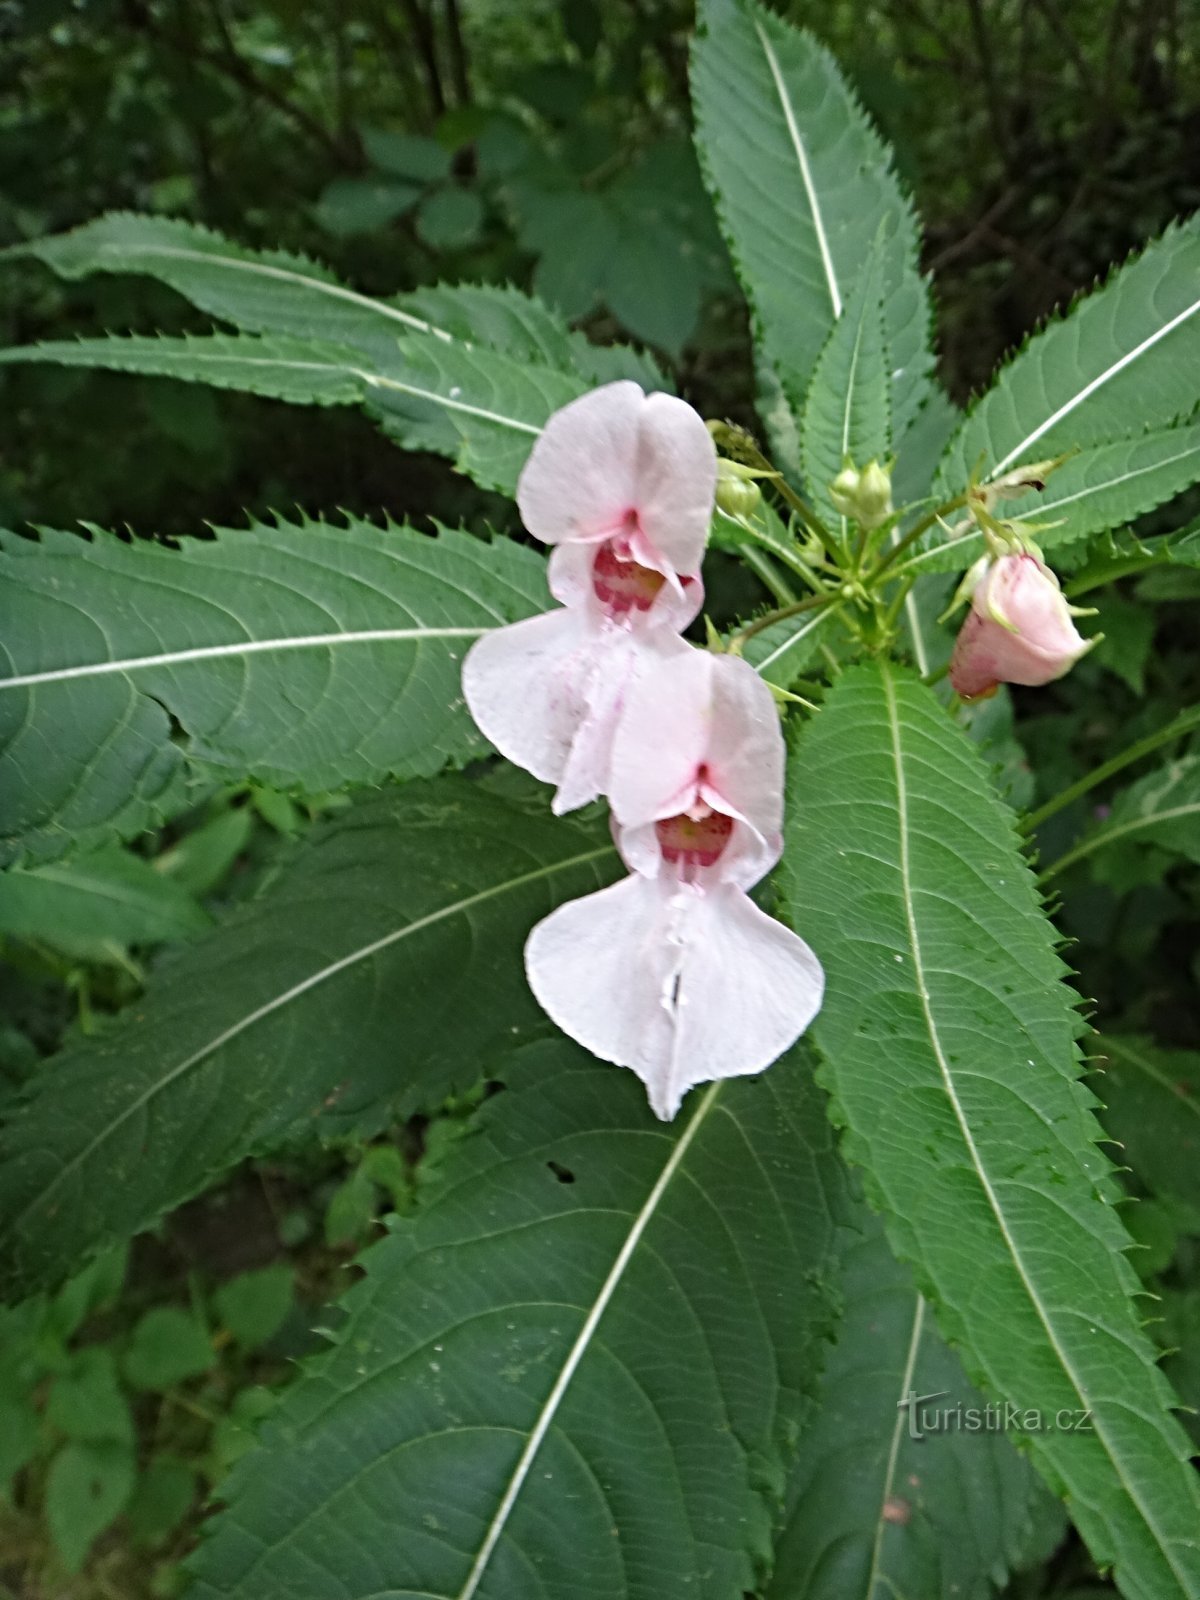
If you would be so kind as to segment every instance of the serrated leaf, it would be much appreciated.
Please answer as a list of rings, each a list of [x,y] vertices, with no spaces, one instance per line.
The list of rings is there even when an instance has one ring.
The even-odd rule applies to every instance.
[[[886,339],[893,359],[892,410],[898,437],[921,405],[932,366],[928,288],[918,268],[918,224],[884,147],[824,46],[751,0],[704,0],[694,49],[692,83],[698,147],[735,265],[752,308],[760,341],[798,415],[823,344],[883,228],[880,244]]]
[[[821,609],[773,624],[752,637],[746,644],[743,651],[744,656],[766,681],[787,691],[815,660],[833,617],[834,607]]]
[[[14,867],[5,874],[0,892],[0,934],[42,941],[67,952],[102,959],[111,948],[185,938],[209,927],[211,919],[190,893],[142,859],[114,845],[64,863],[50,863],[30,870]]]
[[[11,668],[0,681],[0,731],[4,840],[36,854],[51,854],[144,826],[147,808],[185,768],[314,792],[394,776],[424,776],[486,750],[461,702],[459,664],[472,639],[496,624],[531,614],[545,606],[543,565],[537,554],[504,540],[487,542],[444,529],[435,539],[394,524],[383,529],[351,517],[345,527],[319,521],[222,531],[214,541],[184,541],[178,550],[97,533],[90,542],[73,535],[44,533],[38,543],[8,535],[0,550],[0,576],[11,620],[4,647]],[[183,728],[185,739],[172,739],[171,717]]]
[[[374,380],[361,353],[275,335],[267,337],[216,334],[208,336],[131,336],[42,342],[0,351],[0,366],[45,361],[61,366],[89,368],[169,378],[260,395],[296,404],[335,405],[359,403]]]
[[[629,375],[650,389],[664,386],[652,363],[630,350],[601,350],[569,331],[542,306],[512,289],[442,285],[391,301],[364,296],[339,282],[329,270],[300,256],[248,250],[203,227],[167,219],[114,212],[68,233],[12,247],[3,256],[32,256],[64,277],[75,280],[94,272],[146,273],[171,286],[202,310],[262,338],[112,339],[23,347],[0,355],[6,361],[46,360],[211,382],[299,403],[353,403],[366,397],[399,444],[455,456],[464,471],[476,471],[475,436],[482,431],[481,482],[511,494],[528,449],[550,411],[598,382]],[[417,339],[403,350],[397,340],[411,333]]]
[[[484,1104],[474,1132],[446,1156],[435,1196],[362,1258],[367,1278],[351,1294],[336,1348],[313,1366],[265,1429],[265,1450],[245,1460],[223,1491],[228,1506],[195,1560],[194,1599],[279,1600],[317,1588],[334,1572],[344,1600],[390,1593],[580,1600],[671,1592],[684,1580],[690,1593],[719,1600],[754,1590],[768,1556],[771,1515],[829,1311],[823,1275],[841,1189],[806,1056],[796,1051],[757,1080],[714,1085],[694,1097],[675,1124],[656,1124],[633,1077],[558,1041],[531,1046],[493,1068],[508,1086]]]
[[[883,1212],[894,1251],[912,1264],[943,1329],[988,1397],[1035,1410],[1047,1421],[1026,1437],[1036,1466],[1066,1495],[1073,1518],[1100,1566],[1111,1565],[1130,1600],[1166,1600],[1200,1593],[1200,1489],[1134,1299],[1138,1284],[1123,1253],[1128,1241],[1113,1208],[1114,1182],[1094,1143],[1099,1131],[1077,1073],[1077,1019],[1055,943],[1015,837],[1013,818],[994,795],[980,759],[929,690],[889,663],[846,671],[799,743],[791,773],[785,906],[826,967],[826,998],[813,1029],[849,1157],[865,1169],[869,1198]],[[1058,1414],[1090,1413],[1093,1432],[1056,1429]]]
[[[456,464],[481,484],[511,494],[531,447],[551,413],[586,391],[590,383],[578,375],[547,366],[537,366],[492,352],[435,338],[410,338],[398,342],[405,380],[383,377],[373,385],[367,409],[380,420],[388,435],[409,448],[445,449],[444,430],[448,424],[457,434]]]
[[[1193,862],[1200,862],[1200,754],[1176,758],[1119,793],[1105,817],[1086,832],[1079,842],[1053,861],[1042,873],[1043,880],[1048,880],[1096,852],[1115,844],[1152,845]]]
[[[71,231],[8,248],[6,258],[35,258],[64,278],[75,281],[95,272],[147,274],[170,286],[203,311],[250,333],[291,335],[300,339],[360,349],[379,359],[393,354],[395,338],[402,333],[436,331],[424,317],[361,294],[338,282],[332,271],[306,258],[281,252],[249,250],[202,226],[172,219],[112,212]]]
[[[854,1217],[862,1231],[846,1246],[839,1288],[843,1305],[835,1344],[825,1364],[815,1416],[806,1424],[789,1478],[788,1512],[766,1600],[881,1600],[882,1596],[919,1596],[921,1600],[985,1600],[1025,1554],[1034,1514],[1042,1523],[1062,1514],[1002,1430],[1000,1417],[968,1382],[960,1362],[936,1332],[932,1313],[915,1288],[908,1270],[894,1261],[878,1221],[863,1208]]]
[[[1075,554],[1092,535],[1117,528],[1179,494],[1200,478],[1200,423],[1193,422],[1093,444],[1080,449],[1048,478],[1045,490],[1005,500],[997,514],[1050,524],[1034,536],[1051,561]],[[942,533],[935,533],[929,548],[897,565],[896,571],[908,574],[957,570],[970,565],[984,552],[983,536],[975,532],[949,542]]]
[[[1030,339],[1000,372],[951,442],[939,471],[939,484],[952,493],[963,486],[982,457],[986,481],[1024,462],[1050,458],[1061,452],[1127,438],[1132,424],[1147,429],[1165,429],[1194,411],[1196,404],[1195,370],[1200,363],[1200,216],[1170,229],[1106,283]]]
[[[808,490],[822,514],[839,521],[844,533],[846,523],[829,497],[829,488],[847,460],[862,469],[873,461],[883,462],[890,455],[889,364],[881,306],[881,261],[878,251],[872,251],[817,361],[805,403],[802,424],[803,468]]]
[[[1177,1197],[1200,1211],[1200,1052],[1165,1048],[1142,1036],[1104,1034],[1095,1047],[1103,1072],[1095,1087],[1106,1108],[1102,1114],[1105,1126],[1122,1146],[1124,1158],[1145,1187],[1154,1194]]]
[[[588,891],[615,870],[616,857],[604,829],[549,819],[543,798],[505,799],[464,779],[445,778],[434,784],[413,784],[353,807],[316,835],[266,892],[152,976],[143,999],[92,1037],[72,1044],[38,1075],[0,1140],[0,1273],[10,1290],[61,1278],[97,1247],[142,1228],[252,1149],[288,1138],[299,1128],[343,1133],[373,1131],[395,1105],[415,1109],[475,1081],[482,1051],[543,1020],[526,986],[519,953],[530,926],[560,900]]]

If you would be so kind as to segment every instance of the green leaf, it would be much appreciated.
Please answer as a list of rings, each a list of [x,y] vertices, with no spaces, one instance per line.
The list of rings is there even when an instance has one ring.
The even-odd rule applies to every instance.
[[[308,1129],[341,1134],[376,1130],[393,1108],[415,1110],[475,1081],[482,1050],[544,1021],[527,988],[519,954],[530,926],[562,899],[587,892],[616,871],[617,860],[603,828],[549,819],[542,794],[512,800],[461,778],[411,785],[350,809],[321,831],[257,899],[154,974],[142,999],[94,1037],[75,1043],[38,1074],[0,1142],[0,1275],[12,1290],[56,1280],[102,1244],[143,1228],[247,1153]]]
[[[1035,1509],[1042,1524],[1062,1515],[1001,1428],[1002,1416],[968,1383],[959,1360],[937,1334],[931,1311],[914,1287],[910,1273],[893,1260],[879,1222],[863,1209],[856,1218],[863,1231],[846,1247],[841,1288],[843,1308],[837,1339],[823,1373],[816,1415],[806,1424],[789,1480],[788,1512],[766,1600],[874,1600],[878,1596],[919,1596],[921,1600],[984,1600],[1025,1555]]]
[[[7,258],[35,258],[64,278],[74,281],[95,272],[147,274],[170,286],[202,310],[247,332],[291,335],[302,340],[355,348],[380,359],[392,355],[398,334],[434,331],[426,318],[347,288],[326,268],[303,257],[277,251],[259,252],[241,247],[202,226],[175,220],[127,213],[111,213],[66,233],[13,246],[3,253]]]
[[[1125,598],[1122,594],[1110,593],[1103,598],[1103,634],[1096,651],[1096,660],[1104,667],[1118,676],[1140,697],[1145,693],[1145,672],[1150,659],[1159,618],[1154,608]]]
[[[43,342],[0,351],[0,366],[44,361],[67,367],[97,368],[202,383],[299,404],[334,405],[358,403],[374,380],[361,353],[279,335],[265,336],[216,334],[205,336],[135,336]]]
[[[474,1133],[447,1155],[435,1195],[362,1258],[367,1278],[349,1297],[337,1344],[288,1395],[264,1432],[265,1450],[247,1458],[222,1490],[229,1506],[195,1560],[195,1600],[226,1596],[278,1600],[321,1586],[334,1571],[344,1600],[384,1594],[525,1595],[561,1600],[664,1593],[683,1575],[699,1600],[754,1592],[768,1557],[770,1522],[829,1310],[824,1277],[840,1183],[806,1056],[798,1051],[756,1080],[714,1085],[695,1095],[673,1125],[656,1123],[633,1076],[558,1041],[530,1046],[499,1066],[506,1088],[483,1104]]]
[[[156,859],[156,869],[194,895],[204,897],[220,884],[248,844],[253,828],[253,814],[247,806],[228,808],[185,834]]]
[[[1119,527],[1168,500],[1200,478],[1200,424],[1195,422],[1083,446],[1048,478],[1045,490],[1004,500],[999,514],[1049,524],[1035,536],[1053,563],[1061,555],[1074,555],[1092,535]],[[967,567],[985,552],[982,534],[972,533],[951,541],[936,531],[929,548],[897,565],[897,573],[948,571]],[[944,465],[941,471],[943,489],[951,489]]]
[[[886,341],[893,360],[892,411],[897,438],[918,411],[932,366],[928,289],[918,267],[919,238],[915,214],[892,169],[891,159],[828,52],[808,33],[792,27],[752,0],[703,0],[693,59],[693,94],[698,146],[737,271],[751,305],[759,338],[798,416],[826,336],[845,307],[864,262],[879,248]]]
[[[27,1396],[0,1394],[0,1493],[9,1496],[13,1477],[36,1456],[42,1441],[41,1418]]]
[[[132,1445],[134,1437],[132,1415],[119,1383],[115,1357],[110,1349],[101,1346],[84,1348],[74,1353],[67,1371],[56,1377],[50,1389],[46,1409],[47,1420],[70,1438],[85,1440],[114,1440]]]
[[[803,466],[809,494],[817,503],[819,511],[840,523],[844,536],[846,524],[829,497],[829,489],[847,459],[862,468],[872,461],[884,462],[891,452],[888,375],[890,369],[880,304],[880,255],[872,251],[818,359],[805,404],[802,423]]]
[[[38,940],[83,959],[114,960],[127,945],[182,939],[209,927],[211,919],[186,889],[132,853],[114,845],[64,863],[51,863],[29,870],[14,867],[4,877],[0,903],[0,934]]]
[[[1200,862],[1200,755],[1177,757],[1119,793],[1106,817],[1087,831],[1079,842],[1051,863],[1041,875],[1045,882],[1098,851],[1117,843],[1154,846],[1194,862]]]
[[[154,1545],[168,1536],[184,1519],[196,1498],[198,1485],[196,1473],[184,1460],[168,1455],[153,1457],[140,1478],[127,1512],[127,1520],[136,1539]]]
[[[417,213],[416,228],[421,239],[434,250],[461,249],[477,240],[484,221],[484,206],[475,191],[459,187],[452,187],[433,192],[426,197]]]
[[[1016,466],[1078,448],[1129,439],[1131,422],[1144,429],[1164,429],[1192,413],[1196,405],[1195,369],[1200,362],[1200,216],[1171,228],[1106,283],[1030,339],[997,376],[990,389],[972,409],[951,443],[939,471],[939,483],[951,492],[962,488],[982,457],[987,481]]]
[[[1154,1194],[1179,1199],[1200,1212],[1200,1052],[1165,1048],[1142,1036],[1105,1034],[1098,1042],[1096,1053],[1102,1057],[1103,1074],[1095,1086],[1104,1104],[1103,1123],[1123,1148],[1123,1156],[1143,1185]]]
[[[69,1575],[79,1572],[93,1543],[119,1514],[132,1492],[135,1476],[133,1453],[128,1445],[100,1442],[68,1442],[53,1459],[46,1479],[45,1516],[53,1544]]]
[[[12,618],[4,646],[11,668],[0,683],[1,836],[41,856],[140,829],[184,770],[316,791],[432,772],[486,750],[463,706],[459,681],[461,658],[472,639],[499,623],[532,614],[546,603],[542,561],[534,553],[503,539],[489,543],[446,529],[433,539],[408,528],[349,519],[346,526],[313,521],[220,532],[214,541],[186,541],[176,550],[96,532],[91,540],[44,532],[39,543],[8,536],[0,550],[0,579]],[[171,717],[186,737],[172,738]]]
[[[393,175],[412,180],[422,185],[441,181],[450,174],[451,154],[433,139],[364,126],[360,133],[365,153],[373,166]]]
[[[765,628],[746,643],[743,654],[766,681],[784,689],[789,689],[818,656],[823,639],[833,618],[834,608],[830,607],[784,620]]]
[[[114,213],[62,235],[10,248],[0,258],[32,256],[70,280],[96,272],[146,273],[176,289],[200,309],[262,339],[208,338],[168,339],[125,338],[23,347],[0,355],[6,361],[42,360],[153,373],[247,390],[299,403],[352,403],[365,398],[399,444],[456,456],[464,471],[476,470],[476,438],[480,436],[482,483],[511,494],[529,448],[550,412],[596,383],[631,375],[647,387],[663,387],[652,363],[628,350],[600,351],[569,331],[543,307],[510,289],[438,286],[394,301],[371,299],[338,282],[327,269],[298,256],[247,250],[202,227],[167,219]],[[417,336],[410,346],[397,342],[406,335]]]
[[[290,1266],[279,1264],[242,1274],[219,1287],[213,1298],[214,1310],[221,1323],[238,1343],[249,1349],[254,1349],[269,1341],[282,1325],[292,1307],[294,1298],[293,1272]]]
[[[333,179],[322,192],[312,212],[324,231],[341,238],[372,233],[386,227],[414,205],[423,192],[421,184],[397,181],[376,175],[367,177],[341,177]]]
[[[138,1388],[155,1391],[165,1391],[188,1378],[198,1376],[210,1369],[216,1360],[216,1355],[206,1330],[192,1314],[174,1305],[152,1308],[139,1319],[123,1358],[123,1371],[128,1381]]]
[[[484,486],[511,494],[530,450],[550,414],[585,392],[591,385],[579,375],[547,366],[536,366],[500,354],[430,336],[415,336],[398,341],[405,379],[380,378],[372,387],[367,408],[380,421],[388,435],[407,448],[432,449],[455,454],[457,466]],[[447,452],[445,429],[453,428],[457,444]]]
[[[1111,1205],[1118,1191],[1094,1144],[1099,1131],[1077,1073],[1078,1016],[1008,810],[996,799],[978,756],[928,689],[887,663],[846,671],[799,743],[791,773],[785,905],[826,966],[826,997],[814,1028],[849,1158],[865,1169],[870,1201],[884,1213],[892,1248],[915,1267],[918,1283],[975,1380],[990,1398],[1037,1410],[1046,1423],[1026,1436],[1036,1466],[1068,1499],[1071,1515],[1100,1566],[1111,1565],[1130,1600],[1166,1600],[1200,1593],[1200,1489],[1134,1299],[1137,1281],[1123,1253],[1128,1240]],[[1058,1414],[1090,1410],[1094,1432],[1053,1431]]]

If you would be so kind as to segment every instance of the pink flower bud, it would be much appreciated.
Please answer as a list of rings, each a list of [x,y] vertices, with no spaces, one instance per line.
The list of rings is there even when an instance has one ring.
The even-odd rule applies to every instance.
[[[958,636],[950,666],[950,683],[963,698],[987,696],[1002,682],[1038,687],[1060,678],[1092,645],[1076,630],[1070,608],[1053,573],[1033,554],[1004,555],[988,563],[973,591],[970,612]]]

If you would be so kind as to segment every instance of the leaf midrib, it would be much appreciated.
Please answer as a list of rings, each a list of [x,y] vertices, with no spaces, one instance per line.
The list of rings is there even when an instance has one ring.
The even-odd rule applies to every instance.
[[[983,1161],[959,1099],[940,1036],[925,975],[919,931],[917,927],[911,873],[907,786],[894,681],[887,665],[881,664],[880,675],[884,688],[896,781],[899,860],[905,915],[917,990],[928,1037],[955,1120],[971,1163],[994,1216],[1003,1241],[1055,1357],[1081,1403],[1081,1407],[1092,1412],[1094,1435],[1100,1442],[1121,1485],[1179,1584],[1180,1594],[1188,1594],[1187,1575],[1178,1567],[1169,1541],[1161,1535],[1151,1515],[1125,1474],[1122,1460],[1114,1448],[1102,1421],[1086,1403],[1087,1396],[1025,1265]]]
[[[0,689],[26,688],[46,683],[52,683],[230,657],[350,644],[450,638],[477,638],[492,630],[486,628],[444,627],[422,628],[357,630],[266,640],[247,640],[223,645],[201,646],[149,656],[89,663],[0,679]]]
[[[1078,390],[1070,399],[1061,405],[1018,443],[989,472],[985,481],[989,482],[1011,465],[1026,451],[1106,384],[1200,310],[1200,296],[1192,303],[1161,326]]]
[[[1149,813],[1099,830],[1062,855],[1041,873],[1039,881],[1045,882],[1070,866],[1085,858],[1096,850],[1130,834],[1182,817],[1200,814],[1200,802],[1190,802],[1186,804]]]
[[[221,254],[158,245],[140,246],[135,251],[113,244],[100,244],[96,256],[123,259],[134,253],[147,257],[158,257],[246,272],[286,282],[354,304],[359,309],[391,319],[449,342],[456,342],[448,332],[420,318],[341,285],[289,269]]]
[[[884,1536],[888,1525],[884,1513],[894,1485],[901,1439],[907,1413],[903,1408],[905,1398],[913,1388],[913,1378],[920,1349],[927,1306],[923,1297],[918,1293],[915,1297],[915,1304],[905,1365],[901,1379],[901,1399],[897,1406],[897,1416],[894,1424],[880,1500],[871,1564],[863,1594],[865,1600],[872,1600],[876,1584],[882,1577],[880,1569]]]
[[[338,959],[254,1010],[196,1050],[148,1087],[137,1099],[125,1107],[95,1134],[89,1144],[56,1171],[53,1177],[9,1224],[8,1233],[14,1235],[37,1208],[79,1169],[112,1134],[184,1075],[252,1026],[344,970],[415,933],[508,891],[609,855],[612,847],[605,845],[533,870],[446,905]]]
[[[677,1142],[628,1233],[537,1418],[473,1564],[456,1600],[473,1600],[529,1472],[560,1405],[634,1253],[665,1192],[724,1085],[721,1079],[707,1087],[690,1122]]]
[[[807,196],[834,318],[840,318],[843,308],[841,294],[806,148],[800,134],[794,111],[775,51],[761,23],[755,18],[753,24],[771,75],[796,157],[802,182]]]

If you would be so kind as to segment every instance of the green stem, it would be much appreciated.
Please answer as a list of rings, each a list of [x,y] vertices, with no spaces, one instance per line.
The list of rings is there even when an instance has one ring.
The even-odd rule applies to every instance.
[[[1046,820],[1117,773],[1167,743],[1200,726],[1200,704],[1187,709],[1158,731],[1137,741],[1060,792],[1023,820],[1020,826],[1023,833],[1030,834]],[[1050,871],[1060,870],[1057,862]]]
[[[817,535],[831,555],[838,553],[831,535],[813,508],[798,494],[764,454],[753,444],[747,441],[743,447],[746,454],[754,459],[746,463],[770,475],[769,482],[796,514],[808,531]]]
[[[810,597],[765,614],[734,634],[730,641],[729,647],[732,652],[739,653],[747,640],[776,623],[808,611],[831,604],[843,598],[840,594],[827,592],[820,595]]]
[[[891,566],[900,555],[942,518],[963,507],[967,502],[966,492],[937,507],[922,518],[901,538],[889,548],[865,580],[869,584],[876,582],[884,571]]]
[[[748,543],[742,547],[742,556],[747,566],[752,570],[781,606],[795,604],[796,595],[769,555],[756,544]]]

